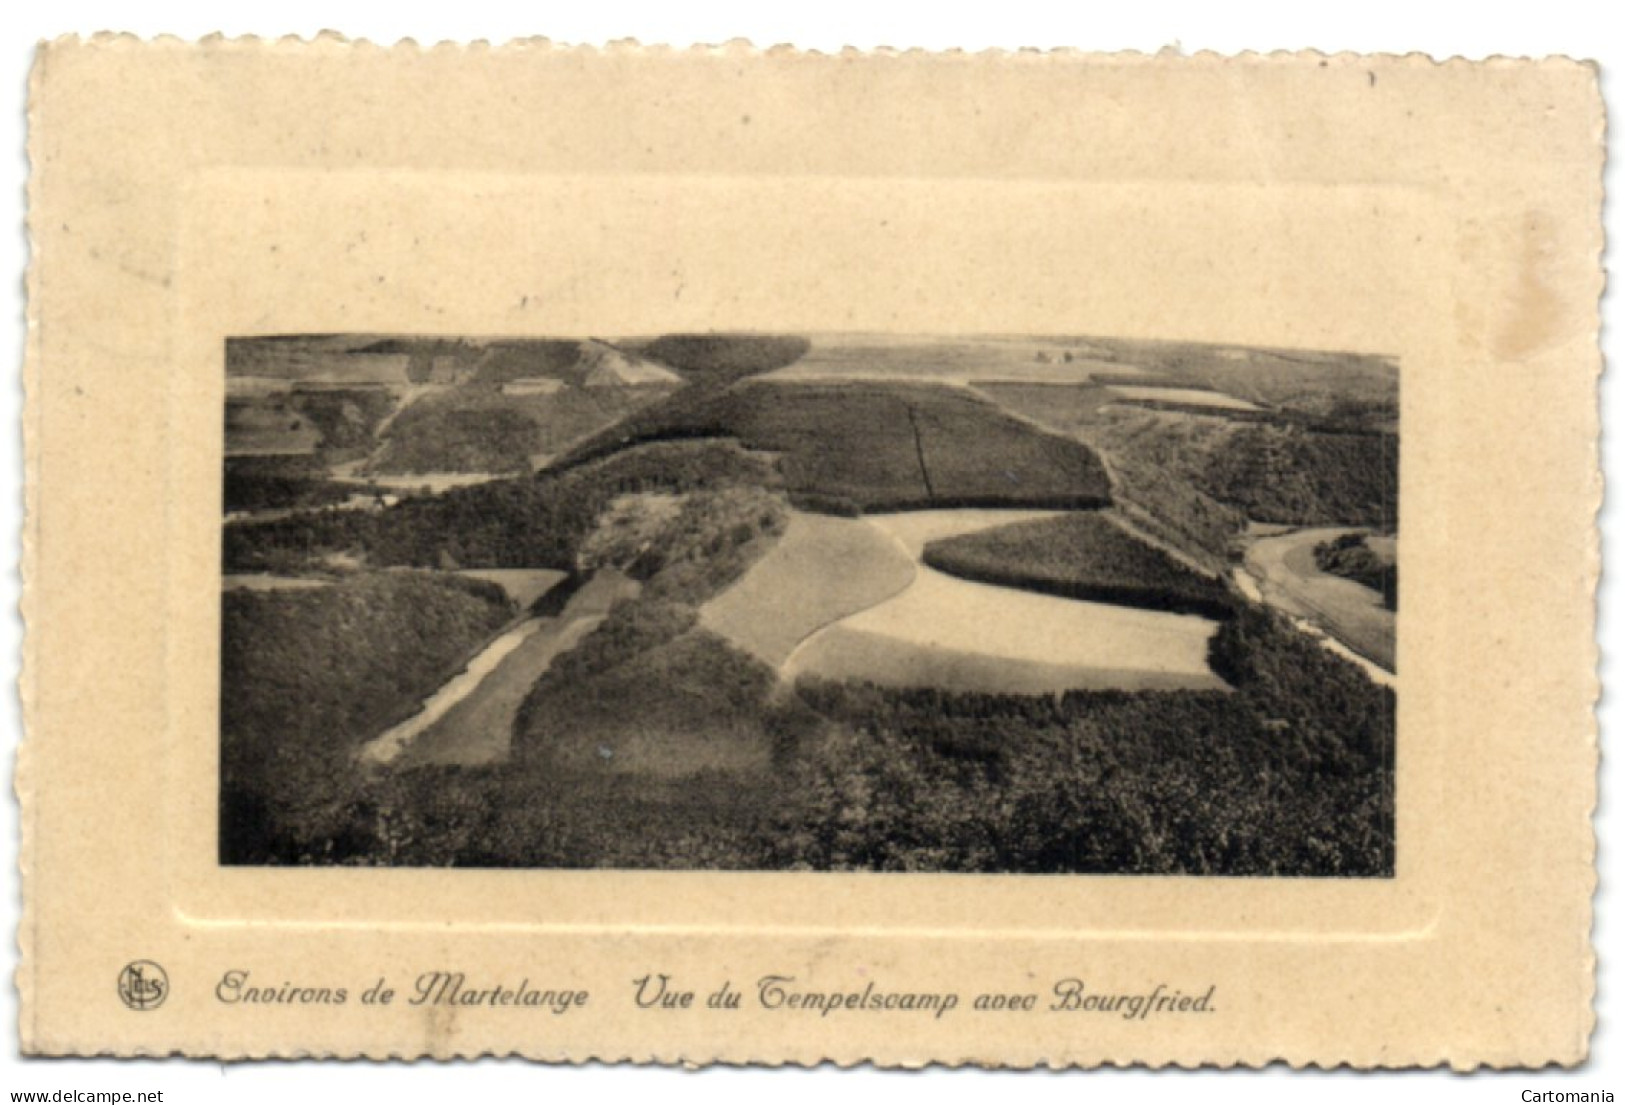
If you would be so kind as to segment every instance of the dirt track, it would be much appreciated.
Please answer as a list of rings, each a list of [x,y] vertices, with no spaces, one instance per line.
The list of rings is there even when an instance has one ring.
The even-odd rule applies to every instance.
[[[1247,571],[1257,580],[1265,599],[1316,624],[1349,648],[1391,672],[1395,670],[1396,614],[1383,606],[1380,596],[1369,587],[1319,571],[1312,552],[1317,544],[1352,531],[1348,526],[1300,530],[1258,540],[1248,548],[1245,559]]]
[[[374,761],[401,764],[479,764],[501,760],[508,754],[514,720],[525,696],[557,656],[572,648],[598,625],[616,600],[636,593],[637,584],[616,572],[602,571],[580,589],[557,617],[541,617],[514,627],[490,644],[487,651],[501,649],[500,656],[484,675],[469,681],[467,671],[481,668],[480,656],[426,701],[423,711],[369,744]],[[423,725],[421,719],[432,712],[433,719]]]

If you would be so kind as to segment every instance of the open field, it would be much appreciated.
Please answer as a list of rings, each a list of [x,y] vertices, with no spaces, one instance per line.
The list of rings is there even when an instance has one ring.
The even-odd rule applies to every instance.
[[[1255,404],[1214,390],[1193,388],[1114,384],[1109,389],[1117,396],[1124,399],[1158,402],[1223,409],[1255,411],[1261,409]]]
[[[1012,381],[1061,382],[1087,380],[1091,371],[1111,366],[1091,360],[1085,347],[1064,339],[983,337],[943,338],[877,335],[821,335],[813,339],[811,350],[797,362],[770,375],[770,380],[806,382],[839,381],[965,383],[973,379]]]
[[[1155,380],[1128,380],[1124,382],[1209,388],[1265,407],[1338,424],[1346,428],[1391,429],[1398,416],[1398,365],[1389,357],[1348,352],[1255,348],[1186,342],[1125,339],[1092,339],[1095,356],[1110,361],[1116,374],[1150,374]]]
[[[327,468],[364,461],[365,471],[381,473],[523,472],[683,384],[683,377],[665,365],[595,339],[453,339],[411,336],[292,335],[227,341],[226,449],[228,456],[317,453]]]
[[[1391,672],[1395,669],[1396,614],[1384,606],[1381,594],[1367,586],[1323,572],[1315,564],[1314,547],[1351,530],[1344,528],[1310,528],[1253,542],[1246,552],[1246,567],[1267,598],[1289,611],[1309,619],[1354,650]]]
[[[420,735],[437,726],[443,717],[465,705],[478,692],[482,692],[471,709],[462,709],[460,721],[487,720],[480,706],[493,698],[487,689],[506,681],[493,678],[495,673],[528,643],[538,637],[542,624],[541,619],[529,619],[507,630],[488,643],[451,679],[426,698],[418,711],[366,743],[358,752],[358,759],[367,764],[385,764],[395,761]],[[463,740],[483,747],[490,743],[489,735],[479,731],[462,733]],[[554,652],[546,651],[546,659],[549,663]],[[543,637],[544,644],[552,644],[550,637]]]
[[[296,576],[283,576],[266,573],[245,573],[241,574],[226,574],[222,576],[222,591],[240,590],[263,591],[296,590],[319,588],[331,585],[334,580],[316,577]]]
[[[701,608],[701,624],[776,669],[806,636],[834,621],[867,608],[903,590],[915,577],[914,559],[868,522],[792,511],[784,536],[736,583]]]
[[[504,652],[489,669],[479,674],[478,686],[420,726],[401,732],[399,745],[402,764],[484,764],[500,761],[508,755],[515,716],[529,689],[558,655],[572,648],[601,621],[601,616],[566,619],[548,619],[553,625],[542,625],[542,618],[527,624],[528,631],[513,649]]]
[[[1196,666],[1205,653],[1207,634],[1198,636],[1193,650],[1187,641],[1178,645],[1195,658],[1186,660],[1183,669],[1135,667],[1131,655],[1123,667],[1102,666],[1111,660],[1103,652],[1062,661],[992,650],[983,640],[966,641],[957,649],[938,639],[923,643],[891,630],[874,632],[848,626],[836,626],[816,637],[794,655],[783,670],[787,679],[810,677],[828,681],[866,683],[898,689],[936,688],[947,692],[1024,696],[1045,696],[1081,691],[1168,691],[1198,689],[1221,690],[1223,681]],[[1137,645],[1167,657],[1179,634],[1169,634],[1156,641],[1144,634]]]
[[[1090,515],[960,509],[870,516],[860,523],[796,513],[784,538],[735,585],[701,610],[702,622],[793,680],[803,674],[904,686],[931,685],[971,691],[1036,694],[1086,688],[1223,688],[1206,666],[1206,646],[1215,626],[1204,618],[1183,618],[1034,593],[952,578],[914,564],[931,551],[962,542],[1014,539],[1026,552],[1018,574],[1024,587],[1043,566],[1033,558],[1056,545],[1050,530],[1061,526],[1063,560],[1110,555],[1113,603],[1139,597],[1141,604],[1192,605],[1202,600],[1217,610],[1222,588],[1179,567],[1103,520]]]
[[[948,383],[995,381],[1038,385],[1117,381],[1124,384],[1218,390],[1236,400],[1362,428],[1391,428],[1397,417],[1398,372],[1395,363],[1387,357],[1341,352],[1253,348],[1187,342],[1074,336],[1040,338],[981,336],[954,337],[825,334],[816,336],[806,357],[770,378],[790,380],[930,381]]]
[[[405,382],[409,356],[403,352],[376,352],[377,338],[369,335],[283,335],[263,337],[228,338],[224,346],[227,377],[246,376],[293,381],[399,383]]]
[[[569,577],[567,572],[551,569],[469,569],[457,573],[467,578],[484,580],[499,585],[520,609],[528,609],[540,598]]]
[[[1058,693],[1076,689],[1223,689],[1225,684],[1208,669],[1206,651],[1217,625],[1209,619],[1061,598],[966,581],[925,569],[902,594],[817,633],[796,650],[785,665],[785,676],[866,681],[892,686],[939,686],[954,690],[1020,694]]]
[[[836,622],[807,638],[782,666],[786,678],[856,679],[892,686],[937,686],[984,693],[1051,694],[1071,689],[1225,688],[1206,666],[1207,645],[1217,626],[1206,618],[1133,609],[966,581],[923,567],[900,594]],[[1067,516],[1041,512],[950,510],[870,516],[867,521],[890,535],[917,560],[938,540],[969,540],[999,527],[1048,526]]]

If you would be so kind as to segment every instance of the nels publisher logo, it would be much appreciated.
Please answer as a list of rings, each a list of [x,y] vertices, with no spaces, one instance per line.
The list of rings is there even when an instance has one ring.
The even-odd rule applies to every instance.
[[[169,985],[167,975],[163,968],[154,962],[145,960],[137,960],[125,966],[118,976],[118,993],[125,1005],[134,1011],[147,1011],[159,1007],[169,995]]]

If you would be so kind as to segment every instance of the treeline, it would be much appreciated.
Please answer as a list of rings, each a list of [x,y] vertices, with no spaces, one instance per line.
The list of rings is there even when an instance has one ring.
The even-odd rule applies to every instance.
[[[712,333],[708,334],[672,334],[659,337],[642,344],[623,343],[624,348],[665,364],[695,382],[712,385],[723,384],[786,367],[801,359],[811,349],[811,342],[804,337],[789,335]]]
[[[319,561],[336,554],[360,557],[373,566],[574,568],[577,546],[612,499],[624,494],[646,492],[680,493],[699,489],[773,485],[777,481],[770,461],[727,442],[657,443],[621,452],[604,460],[567,470],[450,489],[437,496],[408,500],[381,511],[312,512],[274,521],[236,523],[225,526],[223,555],[227,571],[275,570]]]
[[[806,804],[780,820],[768,847],[771,865],[824,869],[1267,875],[1390,875],[1394,869],[1393,696],[1263,611],[1248,608],[1221,628],[1215,648],[1236,692],[1072,693],[1056,699],[956,694],[803,681],[801,695],[820,715],[840,721],[839,729],[801,763],[789,791],[803,795]]]
[[[1289,427],[1259,425],[1242,428],[1224,447],[1208,456],[1206,465],[1194,474],[1199,487],[1221,500],[1239,506],[1253,520],[1298,525],[1337,524],[1392,526],[1397,522],[1399,445],[1397,434],[1311,432]]]
[[[922,561],[931,568],[974,581],[1079,599],[1219,618],[1230,616],[1234,603],[1220,581],[1195,573],[1161,550],[1149,545],[1095,511],[1017,523],[930,542],[924,547]]]
[[[222,863],[300,863],[345,861],[365,852],[368,814],[358,804],[363,785],[352,758],[359,744],[399,718],[403,705],[416,703],[449,677],[471,651],[512,617],[512,605],[498,585],[452,576],[411,571],[360,574],[318,589],[269,591],[231,590],[222,595],[220,775],[220,857]]]
[[[493,769],[418,769],[373,782],[357,801],[354,861],[502,866],[1330,876],[1385,876],[1394,873],[1394,696],[1266,611],[1245,606],[1216,635],[1213,663],[1235,686],[1234,692],[1083,692],[1035,697],[895,689],[803,679],[794,695],[776,694],[771,671],[698,627],[672,605],[637,602],[618,606],[598,643],[540,682],[524,706],[513,763]]]
[[[1222,624],[1210,647],[1209,665],[1256,707],[1275,746],[1301,766],[1318,768],[1322,773],[1357,774],[1380,769],[1392,772],[1396,699],[1393,689],[1374,684],[1358,667],[1332,654],[1312,639],[1292,628],[1281,615],[1263,607],[1240,605],[1236,616]]]
[[[1244,423],[1225,418],[1191,419],[1139,408],[1107,408],[1099,422],[1085,429],[1089,440],[1111,459],[1122,497],[1149,513],[1158,533],[1217,568],[1225,567],[1233,541],[1251,520],[1301,526],[1346,524],[1388,528],[1397,522],[1399,445],[1397,435],[1385,433],[1332,433],[1309,430],[1283,422]]]
[[[351,494],[374,492],[374,488],[359,484],[330,480],[317,458],[311,455],[283,456],[227,456],[224,467],[223,506],[226,513],[292,509],[313,509],[345,502]]]

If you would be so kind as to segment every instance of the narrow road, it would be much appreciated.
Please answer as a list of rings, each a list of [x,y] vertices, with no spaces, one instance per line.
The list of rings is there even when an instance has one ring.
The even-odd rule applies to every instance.
[[[1247,550],[1244,569],[1253,577],[1265,601],[1294,617],[1305,619],[1352,651],[1391,673],[1395,670],[1396,614],[1384,606],[1378,593],[1364,585],[1320,571],[1313,560],[1314,546],[1348,532],[1364,532],[1358,527],[1310,527],[1256,541]]]
[[[637,593],[638,584],[618,572],[603,569],[574,594],[558,616],[530,618],[508,628],[425,701],[418,712],[366,744],[359,755],[363,761],[381,765],[446,764],[472,765],[499,761],[507,756],[519,707],[535,682],[543,676],[557,656],[570,650],[602,622],[614,602]]]
[[[403,766],[419,764],[471,765],[495,762],[507,757],[517,712],[530,689],[559,655],[571,649],[604,620],[602,614],[566,619],[536,619],[555,624],[534,631],[473,688],[407,746],[396,762]]]

